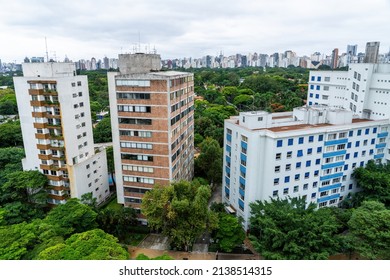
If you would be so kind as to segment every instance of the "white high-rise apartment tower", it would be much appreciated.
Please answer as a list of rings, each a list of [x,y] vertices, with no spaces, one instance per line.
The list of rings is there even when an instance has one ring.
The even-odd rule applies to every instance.
[[[105,150],[95,150],[93,141],[91,115],[89,101],[88,81],[86,76],[77,76],[74,63],[23,63],[23,77],[15,77],[14,81],[26,157],[22,160],[24,170],[38,170],[47,176],[49,183],[49,204],[64,204],[69,196],[79,198],[86,193],[92,193],[100,204],[109,194],[106,154]]]

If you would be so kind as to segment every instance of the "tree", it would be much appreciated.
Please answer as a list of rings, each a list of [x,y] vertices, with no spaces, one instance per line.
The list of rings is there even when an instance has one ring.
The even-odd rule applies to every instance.
[[[85,232],[74,234],[63,243],[57,244],[46,249],[39,253],[38,259],[43,260],[124,260],[128,259],[128,252],[117,243],[118,239],[100,229],[93,229]]]
[[[382,259],[386,260],[390,259],[390,210],[386,209],[383,203],[375,201],[364,201],[361,206],[354,211],[348,223],[350,232],[349,231],[350,241],[353,248],[364,257],[370,259]]]
[[[111,142],[112,140],[111,127],[111,123],[110,118],[111,117],[107,116],[101,120],[96,126],[93,130],[94,142],[96,143],[100,143]]]
[[[34,171],[17,171],[12,173],[7,176],[7,182],[1,186],[0,191],[0,202],[10,202],[19,201],[24,203],[37,204],[42,206],[46,205],[47,194],[44,188],[46,187],[47,183],[47,177],[38,171]]]
[[[237,217],[224,213],[226,214],[220,214],[219,219],[218,227],[216,231],[216,235],[215,237],[218,241],[219,249],[225,252],[231,252],[236,246],[241,245],[245,238],[245,234],[239,221]]]
[[[328,259],[329,255],[337,252],[339,245],[339,239],[337,235],[339,232],[339,224],[329,208],[322,208],[315,211],[315,205],[311,204],[305,209],[305,199],[291,198],[293,199],[276,200],[272,198],[270,202],[266,202],[257,201],[250,204],[251,210],[250,224],[251,240],[256,250],[267,259]]]
[[[10,121],[8,122],[0,125],[0,148],[15,146],[19,146],[23,144],[22,134],[21,131],[20,122],[18,121]]]
[[[222,175],[223,151],[220,147],[218,142],[211,138],[206,138],[200,145],[201,151],[200,155],[196,158],[195,163],[196,169],[201,171],[211,183],[220,182]]]
[[[59,228],[58,233],[60,235],[66,237],[73,233],[78,233],[93,229],[97,227],[96,219],[97,213],[93,211],[90,207],[86,205],[81,203],[78,199],[73,198],[68,200],[65,204],[59,205],[50,211],[46,217],[45,222],[56,226]]]
[[[390,206],[390,165],[386,164],[375,164],[375,161],[370,160],[365,167],[360,167],[355,169],[352,175],[356,180],[358,185],[362,190],[361,192],[354,195],[353,206],[359,206],[363,200],[375,200],[379,201],[383,203],[388,207]]]
[[[99,225],[99,228],[103,229],[106,232],[112,234],[121,240],[123,240],[126,236],[130,232],[132,227],[137,224],[137,215],[135,210],[129,207],[125,207],[121,206],[120,208],[106,208],[98,212],[97,221]]]
[[[13,147],[9,147],[7,148],[0,148],[0,169],[2,169],[8,164],[13,164],[20,163],[23,158],[24,158],[25,154],[23,149],[21,148]]]
[[[197,186],[189,182],[183,181],[172,184],[166,187],[157,187],[146,193],[143,198],[142,203],[142,211],[148,220],[148,224],[152,229],[161,231],[165,236],[169,237],[173,246],[187,251],[190,247],[196,238],[208,228],[212,228],[216,227],[214,214],[208,208],[208,200],[212,194],[209,186]]]

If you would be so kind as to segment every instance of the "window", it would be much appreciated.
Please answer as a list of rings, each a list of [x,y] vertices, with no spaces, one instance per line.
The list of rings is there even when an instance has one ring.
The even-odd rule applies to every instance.
[[[273,196],[275,196],[273,197],[278,196],[278,190],[274,190],[276,191],[273,191]]]
[[[277,147],[282,147],[283,143],[283,140],[277,140]]]
[[[306,161],[306,167],[310,167],[311,165],[311,160],[307,160],[309,161]]]
[[[150,99],[150,93],[124,93],[118,92],[117,95],[117,99]]]
[[[146,119],[128,118],[118,118],[119,124],[128,124],[145,125],[150,125],[152,124],[152,120],[150,119]]]
[[[291,158],[292,156],[292,151],[288,151],[287,154],[287,158]]]
[[[319,175],[319,171],[317,170],[315,171],[314,172],[314,176],[318,176]]]
[[[303,190],[307,190],[308,188],[308,184],[307,183],[303,185]]]
[[[358,152],[354,152],[354,158],[357,158],[358,156]]]
[[[284,178],[284,182],[287,183],[290,181],[290,176],[287,176]]]
[[[316,160],[315,164],[318,165],[320,164],[320,159],[316,159]]]
[[[349,137],[352,137],[353,135],[353,131],[349,131]]]
[[[80,107],[84,107],[84,103],[82,102],[80,102],[79,105]]]
[[[281,153],[277,153],[275,158],[276,160],[280,160],[281,158]]]
[[[274,185],[278,185],[279,183],[279,178],[275,178],[274,181]]]
[[[360,136],[362,131],[360,128],[357,132],[357,135]]]
[[[309,155],[312,154],[312,148],[309,148],[307,151],[308,156]]]
[[[294,142],[292,138],[288,139],[288,146],[289,146],[293,145],[293,141]]]
[[[299,186],[294,186],[294,190],[293,188],[294,193],[299,191]]]
[[[324,81],[327,82],[331,81],[330,80],[330,77],[324,77]]]
[[[314,141],[314,136],[309,136],[309,143],[310,143]]]
[[[288,171],[291,170],[291,164],[286,164],[285,168],[287,172]]]
[[[284,195],[288,194],[289,190],[288,188],[284,188],[283,193]]]
[[[280,166],[275,166],[274,172],[275,171],[276,172],[280,172]]]
[[[318,137],[318,141],[323,141],[323,135],[319,135]]]
[[[303,151],[302,150],[298,150],[297,153],[297,157],[302,157],[303,155]]]
[[[355,146],[355,147],[359,147],[360,145],[360,141],[356,141]]]
[[[304,142],[304,137],[299,137],[298,142],[299,144],[303,144]]]
[[[322,147],[317,147],[317,153],[321,153],[322,151]]]
[[[301,168],[301,162],[297,162],[296,165],[297,170],[299,168]]]
[[[328,135],[328,140],[335,140],[337,138],[337,134],[335,133],[331,134]]]

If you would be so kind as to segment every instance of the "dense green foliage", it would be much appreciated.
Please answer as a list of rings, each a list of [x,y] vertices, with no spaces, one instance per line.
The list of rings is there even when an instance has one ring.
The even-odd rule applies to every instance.
[[[99,228],[103,229],[106,232],[112,234],[120,239],[120,240],[124,240],[129,233],[136,224],[137,226],[137,216],[135,210],[131,208],[121,205],[117,208],[106,208],[100,211],[97,217],[97,221],[99,225]]]
[[[66,241],[47,248],[39,253],[37,259],[46,260],[124,260],[128,259],[128,252],[117,243],[118,239],[100,229],[95,229],[72,235]]]
[[[201,234],[208,228],[214,228],[216,224],[216,217],[208,208],[208,203],[211,193],[209,186],[200,185],[183,181],[181,181],[162,188],[157,187],[145,194],[142,201],[142,211],[148,220],[148,224],[152,229],[161,231],[166,236],[170,238],[172,245],[180,249],[188,250],[197,237]]]
[[[146,255],[141,253],[142,254],[137,255],[136,260],[174,260],[173,258],[166,254],[164,254],[160,256],[154,257],[156,258],[151,258],[147,256]]]
[[[101,143],[112,142],[111,125],[110,117],[108,116],[107,116],[104,118],[99,122],[97,124],[94,128],[93,131],[94,142],[97,143]]]
[[[267,259],[326,259],[332,254],[338,252],[340,244],[337,235],[339,233],[340,226],[331,209],[327,208],[322,208],[316,211],[314,204],[310,204],[306,209],[304,199],[294,198],[290,200],[286,199],[282,200],[278,199],[267,202],[256,201],[250,205],[251,209],[251,239],[255,248],[261,255]]]
[[[245,234],[243,230],[242,226],[237,217],[226,213],[220,213],[219,216],[219,220],[217,229],[215,231],[215,236],[220,251],[226,252],[230,252],[236,247],[242,244],[245,238]]]
[[[10,88],[6,88],[8,89],[0,89],[0,115],[14,115],[18,113],[17,103],[16,100],[16,96],[14,90]]]
[[[23,144],[22,134],[21,130],[20,123],[19,121],[10,121],[0,125],[0,148],[15,146],[22,146]]]
[[[220,183],[222,176],[222,166],[223,162],[222,161],[223,151],[220,147],[217,141],[212,138],[206,138],[200,145],[201,152],[199,156],[195,160],[195,166],[196,174],[194,175],[200,176],[204,176],[212,184],[215,182]]]
[[[349,234],[350,239],[349,240],[353,248],[364,257],[370,259],[381,259],[390,260],[390,210],[386,209],[383,203],[375,201],[364,201],[361,206],[354,211],[348,223],[350,231]]]

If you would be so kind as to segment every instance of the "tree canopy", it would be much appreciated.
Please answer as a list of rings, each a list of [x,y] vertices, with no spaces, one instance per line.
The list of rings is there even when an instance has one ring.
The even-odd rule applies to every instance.
[[[216,226],[215,221],[215,217],[208,208],[208,200],[211,194],[210,186],[199,185],[185,181],[181,181],[172,184],[166,187],[157,187],[145,194],[142,201],[142,212],[148,220],[148,224],[152,229],[161,231],[166,236],[170,238],[172,245],[178,248],[188,250],[197,237],[205,231],[208,227],[212,228]]]
[[[338,234],[340,226],[330,208],[321,208],[315,211],[315,204],[310,204],[306,209],[304,199],[293,198],[291,199],[273,199],[269,202],[265,202],[257,201],[250,204],[251,210],[250,227],[251,240],[256,250],[267,259],[290,259],[294,260],[311,259],[326,259],[338,250],[339,244]]]

